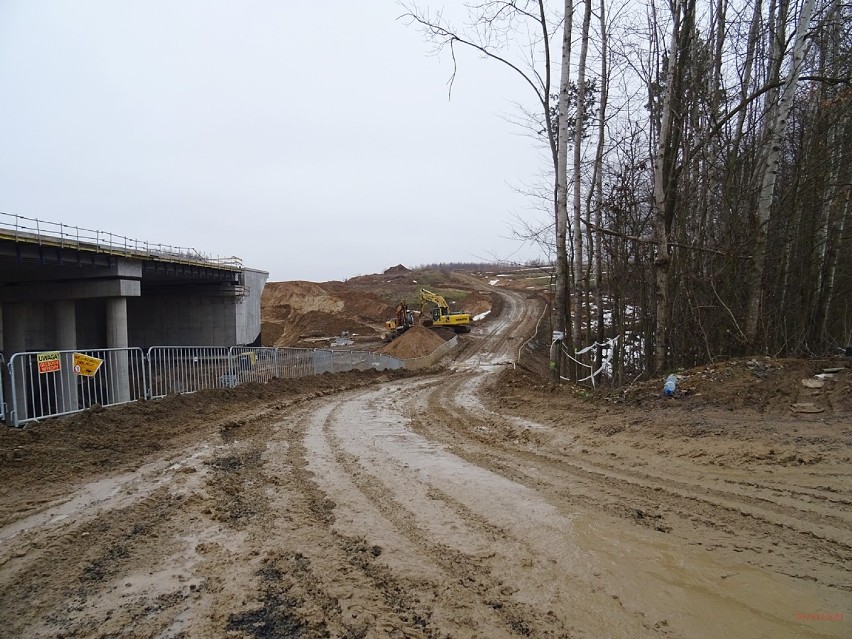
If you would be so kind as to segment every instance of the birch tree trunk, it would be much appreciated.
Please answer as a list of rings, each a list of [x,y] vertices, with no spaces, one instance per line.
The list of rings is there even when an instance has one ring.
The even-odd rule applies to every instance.
[[[850,215],[850,194],[852,194],[852,188],[847,184],[843,190],[843,198],[839,212],[832,222],[829,232],[829,242],[825,265],[825,272],[822,290],[820,291],[821,313],[819,325],[819,337],[824,340],[828,338],[828,324],[834,293],[836,272],[841,250],[841,244],[845,226]]]
[[[577,103],[575,121],[573,146],[573,209],[574,231],[574,292],[575,296],[574,317],[574,345],[575,351],[583,347],[580,343],[582,335],[583,305],[583,297],[580,293],[583,274],[583,248],[581,226],[581,170],[583,125],[585,118],[585,76],[591,14],[591,0],[585,0],[585,7],[581,35],[581,46],[578,70],[577,87]]]
[[[597,307],[595,341],[602,344],[604,337],[604,320],[602,246],[603,204],[603,161],[606,126],[606,112],[609,88],[608,67],[608,38],[605,0],[600,0],[599,11],[601,50],[600,101],[598,120],[598,136],[594,167],[594,223],[595,227],[594,238],[595,290],[595,302]],[[599,347],[596,351],[595,369],[601,368],[602,360],[602,351]]]
[[[752,349],[757,348],[757,336],[762,313],[763,287],[767,240],[767,230],[776,183],[782,145],[782,138],[787,126],[787,121],[806,53],[807,43],[806,38],[816,0],[804,0],[795,32],[790,70],[780,95],[771,120],[768,125],[767,146],[757,207],[757,227],[748,285],[749,293],[746,321],[746,336]]]
[[[582,153],[582,143],[583,123],[585,116],[585,70],[588,45],[588,38],[591,10],[591,0],[585,0],[585,8],[581,36],[581,47],[577,83],[577,104],[575,118],[573,149],[573,173],[572,182],[573,186],[574,260],[574,292],[575,296],[574,313],[574,350],[580,350],[581,346],[580,342],[582,334],[583,300],[580,293],[583,274],[583,256],[581,224],[581,180],[580,173]]]
[[[556,278],[554,330],[562,332],[563,336],[568,337],[569,280],[567,250],[567,222],[568,216],[567,193],[567,156],[570,84],[570,68],[573,14],[573,0],[564,0],[564,23],[561,62],[561,71],[558,104],[558,123],[556,165],[556,198],[555,209],[556,237]],[[555,343],[551,350],[551,369],[558,382],[560,357],[553,351],[559,347]],[[573,341],[568,338],[569,345]]]

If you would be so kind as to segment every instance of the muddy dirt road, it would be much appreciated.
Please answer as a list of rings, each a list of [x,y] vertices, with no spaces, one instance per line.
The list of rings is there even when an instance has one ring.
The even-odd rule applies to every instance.
[[[850,428],[841,419],[805,423],[749,416],[756,433],[748,440],[714,440],[715,463],[708,463],[710,442],[685,437],[670,424],[699,417],[671,411],[659,419],[666,428],[630,429],[649,413],[623,407],[557,415],[503,377],[542,310],[518,293],[506,291],[502,315],[470,335],[441,375],[347,381],[349,390],[309,392],[284,400],[271,391],[206,408],[209,397],[185,398],[179,413],[144,420],[155,402],[134,408],[139,426],[162,440],[158,450],[129,451],[103,440],[69,438],[65,456],[43,441],[63,441],[43,423],[10,447],[0,479],[0,635],[14,637],[486,637],[849,637],[851,490],[849,475]],[[719,446],[734,452],[763,445],[759,437],[789,426],[802,434],[794,448],[807,464],[723,463]],[[83,461],[83,440],[96,455],[114,445],[115,461],[104,455],[103,470]],[[719,428],[737,420],[731,412],[700,417]]]

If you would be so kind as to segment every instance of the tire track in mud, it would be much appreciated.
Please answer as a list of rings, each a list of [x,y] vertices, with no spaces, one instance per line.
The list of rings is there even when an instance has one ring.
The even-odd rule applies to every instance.
[[[128,495],[116,502],[130,504],[120,507],[110,501],[91,504],[56,526],[35,528],[47,552],[26,554],[28,564],[19,581],[7,582],[10,573],[4,572],[2,597],[25,597],[0,610],[26,610],[28,614],[18,615],[12,623],[3,623],[6,629],[22,623],[20,636],[126,636],[130,637],[181,636],[177,629],[192,622],[192,611],[215,608],[206,604],[221,587],[222,575],[203,566],[208,551],[244,536],[240,531],[266,510],[264,495],[255,481],[260,464],[260,450],[254,445],[219,446],[211,442],[201,446],[202,455],[192,448],[140,474],[133,474],[118,484]],[[229,433],[246,425],[256,426],[274,412],[265,410],[223,424],[219,430],[224,442],[231,439]],[[240,568],[223,560],[223,566],[235,576]],[[26,543],[27,531],[15,538],[15,543]],[[44,584],[33,578],[34,573],[44,577]]]
[[[427,413],[440,417],[428,422],[421,420],[414,427],[434,439],[452,444],[459,455],[479,463],[483,460],[502,474],[531,487],[558,492],[560,498],[571,497],[555,487],[570,486],[575,494],[577,481],[582,480],[584,501],[592,500],[605,510],[609,510],[614,497],[622,504],[640,502],[642,509],[626,507],[615,510],[618,515],[635,518],[639,523],[660,528],[657,518],[645,512],[661,502],[660,496],[665,495],[665,507],[674,510],[678,517],[692,522],[695,527],[725,532],[737,553],[748,548],[734,542],[744,528],[753,535],[771,537],[784,544],[789,552],[805,552],[808,557],[801,575],[779,570],[785,574],[814,581],[817,567],[833,569],[850,560],[850,549],[844,521],[829,511],[819,512],[786,506],[766,497],[753,497],[664,478],[615,465],[611,462],[557,456],[545,452],[524,449],[493,439],[494,431],[516,432],[512,424],[492,413],[486,419],[473,414],[455,401],[465,393],[458,388],[470,382],[457,376],[426,396],[426,409],[412,409],[412,413]],[[852,589],[852,582],[841,579],[827,586],[847,591]],[[752,560],[777,569],[785,562],[769,562],[758,553]],[[440,429],[435,424],[464,424],[466,428]],[[537,471],[533,476],[518,469],[531,466]]]
[[[304,411],[279,422],[279,428],[284,431],[283,472],[274,483],[285,488],[287,494],[270,529],[270,535],[278,540],[285,531],[287,537],[276,547],[268,549],[263,578],[268,583],[260,612],[272,607],[273,620],[283,598],[271,592],[285,590],[283,600],[291,602],[290,622],[299,626],[299,636],[313,637],[306,629],[310,623],[319,634],[333,632],[342,637],[366,637],[371,628],[380,628],[391,634],[409,623],[424,627],[428,615],[376,560],[381,554],[381,548],[369,545],[362,539],[340,535],[334,530],[336,504],[317,486],[313,472],[309,469],[304,439],[309,413]],[[242,615],[237,621],[256,623],[258,612],[254,610],[254,617]],[[434,635],[418,633],[411,636],[429,637]]]
[[[776,496],[780,493],[784,495],[799,496],[798,502],[804,497],[818,500],[832,506],[852,508],[852,499],[845,498],[834,488],[811,488],[800,486],[793,486],[767,483],[748,480],[732,479],[724,478],[725,482],[745,487],[745,489],[755,489]],[[823,511],[813,511],[818,512],[820,516],[827,515],[836,519],[840,518],[831,511],[827,513]]]
[[[593,637],[619,629],[620,636],[658,635],[640,613],[625,611],[617,597],[577,579],[571,563],[577,560],[574,551],[566,547],[563,530],[545,534],[558,544],[542,554],[542,540],[534,544],[527,537],[535,525],[519,523],[517,509],[506,509],[499,516],[512,527],[508,528],[481,514],[440,488],[460,465],[469,466],[459,459],[440,452],[433,468],[436,477],[422,477],[427,471],[413,463],[410,468],[404,451],[416,450],[419,443],[403,433],[405,418],[396,411],[397,431],[385,433],[371,429],[366,436],[348,419],[353,413],[374,421],[393,413],[385,396],[342,400],[316,417],[315,430],[323,439],[310,445],[320,456],[323,441],[334,467],[323,465],[327,477],[322,490],[334,490],[362,520],[366,518],[374,530],[373,537],[394,530],[406,540],[399,553],[437,566],[443,577],[420,586],[430,590],[440,589],[433,602],[433,616],[442,619],[442,628],[457,626],[458,610],[465,611],[462,625],[475,627],[474,637],[532,636],[541,637],[587,636],[576,628],[577,616],[582,617],[587,628],[594,628]],[[470,467],[477,474],[468,481],[466,499],[483,499],[472,485],[497,481],[498,501],[521,489],[523,494],[513,495],[507,503],[527,503],[531,516],[538,508],[535,494],[477,467]],[[368,439],[402,440],[388,445],[404,456],[398,459],[383,445],[374,450]],[[392,548],[388,563],[399,571]],[[561,524],[570,531],[570,522]],[[346,525],[359,526],[357,520]],[[430,450],[418,454],[430,456]]]
[[[304,537],[304,530],[316,529],[305,542],[306,554],[319,569],[312,571],[322,590],[323,575],[345,573],[345,581],[340,590],[358,593],[359,602],[355,606],[367,620],[361,628],[365,637],[368,630],[388,633],[382,636],[419,637],[482,636],[465,627],[465,620],[450,620],[454,612],[444,610],[445,602],[470,598],[460,596],[469,589],[483,589],[479,581],[468,577],[476,571],[462,572],[448,559],[441,560],[442,567],[453,569],[447,579],[431,580],[417,579],[397,573],[381,561],[386,549],[369,543],[361,536],[342,533],[335,524],[337,504],[333,500],[335,493],[328,493],[318,485],[314,472],[309,467],[311,458],[315,451],[309,451],[305,444],[305,425],[292,429],[287,438],[287,457],[291,472],[289,488],[299,495],[301,506],[291,501],[288,507],[289,516],[301,519],[295,535]],[[400,527],[405,538],[421,542],[395,510],[389,508],[375,486],[356,479],[363,471],[339,448],[333,455],[350,479],[371,497],[379,512],[390,515],[392,522],[386,525]],[[495,627],[484,630],[489,637],[530,636],[525,620],[506,612],[509,633]],[[334,415],[335,406],[321,408],[317,413]],[[464,585],[452,586],[453,574],[463,581]],[[476,620],[477,633],[483,631],[480,618]],[[464,560],[464,555],[455,553],[455,563]],[[439,548],[440,556],[446,555],[449,548]],[[317,540],[326,540],[317,552]],[[458,634],[446,630],[454,625]],[[546,633],[539,636],[566,636]],[[299,546],[290,540],[288,546]]]
[[[157,606],[165,610],[190,597],[198,584],[178,566],[173,566],[173,572],[183,575],[153,601],[129,587],[143,571],[147,578],[149,557],[159,555],[168,544],[169,532],[177,516],[185,506],[184,499],[170,493],[168,487],[162,487],[130,506],[117,510],[108,517],[101,517],[57,528],[32,543],[32,548],[26,556],[26,568],[0,588],[0,611],[17,611],[13,617],[1,613],[4,631],[11,636],[45,637],[91,635],[97,632],[125,634]],[[106,601],[118,587],[118,580],[127,593],[123,598],[123,614],[113,616]],[[64,603],[58,609],[51,603],[58,598]],[[141,624],[138,631],[142,635],[147,624]]]
[[[455,608],[461,605],[479,607],[475,627],[479,636],[497,637],[508,636],[568,637],[568,630],[555,613],[544,615],[529,606],[510,600],[515,590],[493,574],[487,565],[507,537],[505,532],[434,488],[424,488],[416,503],[421,506],[439,502],[448,505],[464,524],[468,530],[458,530],[458,525],[454,524],[456,536],[478,535],[484,538],[481,549],[472,553],[463,551],[436,540],[411,509],[396,499],[393,493],[397,487],[390,486],[371,473],[369,467],[361,463],[358,455],[347,451],[344,442],[333,432],[341,407],[340,402],[323,421],[322,429],[336,461],[355,487],[390,526],[405,537],[426,560],[437,565],[446,576],[441,585],[441,605],[445,606],[452,601]],[[511,552],[503,552],[504,558],[518,553],[513,547]],[[408,480],[397,473],[396,477],[401,483]],[[520,544],[526,546],[526,555],[531,557],[529,545]],[[502,624],[493,625],[498,618]]]
[[[597,474],[627,483],[638,481],[640,486],[647,483],[664,486],[671,494],[692,499],[707,501],[711,505],[733,509],[738,509],[738,504],[730,505],[717,500],[710,499],[689,491],[696,484],[676,480],[649,473],[643,473],[612,462],[582,462],[576,459],[570,460],[547,453],[512,449],[500,443],[504,451],[539,457],[555,464],[566,464],[591,476]],[[759,508],[764,507],[778,514],[787,515],[792,507],[800,514],[800,519],[823,529],[823,534],[819,535],[805,529],[795,529],[804,534],[813,534],[818,538],[842,545],[845,534],[843,529],[847,522],[830,510],[814,510],[799,504],[788,506],[766,497],[748,495],[738,491],[725,491],[701,485],[702,494],[715,496],[721,499],[734,499]],[[442,408],[450,413],[456,423],[479,423],[481,429],[492,430],[495,424],[475,415],[453,400],[462,394],[456,389],[441,388],[437,390],[438,397],[429,396],[430,410],[434,411]],[[469,438],[481,443],[490,443],[486,436]],[[733,484],[742,483],[747,486],[755,485],[749,482],[739,482],[722,478],[726,482]],[[827,519],[835,522],[831,527],[824,524]],[[513,430],[512,424],[505,424],[504,429]],[[765,515],[767,523],[778,524]],[[503,418],[492,413],[491,417],[498,420]],[[589,451],[588,456],[595,455]]]

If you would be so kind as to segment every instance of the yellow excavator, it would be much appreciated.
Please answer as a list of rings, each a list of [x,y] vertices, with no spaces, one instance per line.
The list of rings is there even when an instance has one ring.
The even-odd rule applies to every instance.
[[[453,329],[457,333],[467,333],[471,331],[472,316],[466,312],[457,312],[451,311],[444,297],[431,292],[425,288],[421,288],[420,292],[421,312],[422,324],[427,327],[445,327]],[[431,314],[427,314],[426,310],[429,303],[435,305],[431,310]]]

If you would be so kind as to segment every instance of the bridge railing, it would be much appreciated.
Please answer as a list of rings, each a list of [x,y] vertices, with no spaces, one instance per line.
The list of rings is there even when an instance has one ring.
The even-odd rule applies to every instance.
[[[0,237],[11,240],[78,250],[112,254],[143,259],[158,259],[181,263],[198,264],[234,270],[242,268],[242,261],[236,257],[216,257],[204,254],[193,248],[176,246],[158,243],[151,243],[108,232],[0,212]]]

